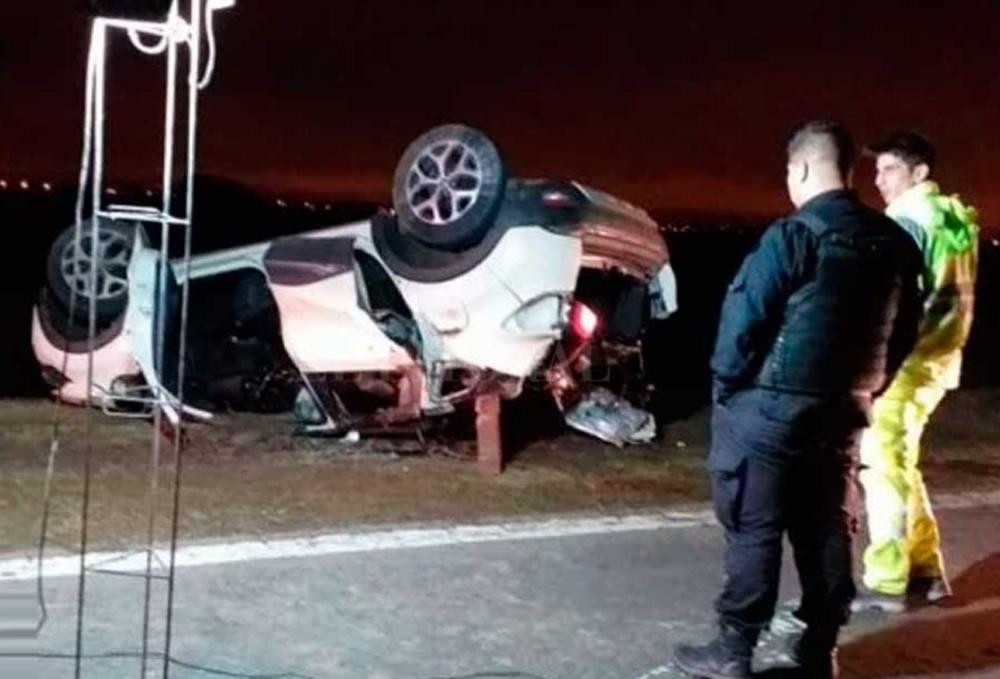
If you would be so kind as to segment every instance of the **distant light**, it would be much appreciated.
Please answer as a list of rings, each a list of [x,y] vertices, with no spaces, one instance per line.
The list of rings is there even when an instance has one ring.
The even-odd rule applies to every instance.
[[[996,238],[993,238],[991,242],[994,247],[996,247],[1000,246],[1000,239]]]
[[[148,188],[145,192],[145,195],[148,196],[153,196],[154,194],[153,190],[149,189]]]
[[[0,189],[6,189],[8,188],[8,184],[6,180],[4,179],[0,179]]]
[[[279,198],[280,199],[276,199],[275,203],[280,207],[285,207],[288,205],[287,204],[284,200]]]
[[[333,206],[329,203],[324,206],[324,210],[328,211],[332,210]]]
[[[43,190],[47,192],[52,190],[52,185],[51,183],[46,181],[47,182],[43,182],[42,186]]]
[[[115,188],[109,187],[104,191],[109,195],[116,196],[119,194]]]
[[[309,210],[315,210],[315,208],[314,204],[308,201],[304,201],[303,204],[304,207]]]
[[[19,185],[21,189],[26,190],[30,189],[30,183],[26,179],[20,181]]]

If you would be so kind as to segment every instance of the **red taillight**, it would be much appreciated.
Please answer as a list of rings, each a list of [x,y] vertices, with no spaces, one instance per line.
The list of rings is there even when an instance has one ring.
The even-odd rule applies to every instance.
[[[581,339],[588,340],[592,337],[598,326],[599,322],[599,318],[595,312],[585,305],[579,302],[575,302],[571,310],[570,321],[570,325],[575,334],[578,335]]]

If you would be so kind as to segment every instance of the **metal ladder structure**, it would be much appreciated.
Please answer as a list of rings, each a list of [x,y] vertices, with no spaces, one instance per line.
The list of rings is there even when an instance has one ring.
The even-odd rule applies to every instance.
[[[87,64],[83,148],[75,218],[78,249],[89,219],[92,269],[90,291],[97,291],[99,222],[105,220],[160,224],[160,261],[157,304],[165,310],[170,237],[179,230],[184,244],[183,267],[190,261],[199,93],[209,82],[215,62],[214,13],[233,6],[236,0],[89,0],[93,18]],[[156,671],[151,660],[162,660],[162,677],[169,677],[177,543],[183,439],[182,432],[184,363],[189,288],[186,277],[181,286],[181,321],[176,394],[169,394],[160,384],[150,385],[142,398],[152,409],[154,425],[150,452],[146,548],[137,554],[145,558],[143,615],[140,679],[145,679]],[[105,203],[106,78],[110,40],[125,36],[140,53],[166,58],[166,68],[161,183],[160,206],[109,204]],[[88,423],[84,465],[76,636],[75,677],[82,677],[87,573],[135,576],[115,569],[113,564],[88,564],[87,542],[90,494],[90,457],[93,429]],[[155,544],[163,433],[168,425],[172,428],[173,458],[170,470],[173,480],[169,558],[165,561],[157,555]],[[150,651],[150,613],[153,583],[166,584],[164,643],[162,653]],[[89,421],[95,408],[92,378],[93,339],[96,331],[95,295],[91,295],[89,316],[91,357],[88,369]],[[157,338],[158,366],[164,366],[166,313],[160,312],[154,332]],[[207,38],[208,60],[202,65],[202,43]]]

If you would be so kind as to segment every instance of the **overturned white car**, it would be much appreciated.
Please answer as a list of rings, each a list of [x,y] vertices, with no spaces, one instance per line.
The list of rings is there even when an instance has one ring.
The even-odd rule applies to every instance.
[[[188,266],[180,260],[165,262],[139,222],[101,220],[96,244],[91,241],[91,223],[65,231],[50,249],[47,284],[35,308],[32,332],[33,348],[55,396],[73,404],[94,403],[111,412],[133,412],[157,398],[175,413],[207,418],[213,406],[291,408],[293,400],[305,431],[336,434],[376,429],[450,413],[484,395],[514,398],[528,382],[551,392],[572,425],[617,443],[650,434],[651,422],[601,423],[577,407],[607,406],[607,398],[587,401],[595,366],[633,356],[647,320],[666,317],[676,309],[675,281],[659,226],[641,209],[576,183],[508,178],[499,152],[484,134],[458,124],[431,129],[411,144],[399,162],[393,186],[393,210],[377,212],[371,219],[192,257]],[[184,366],[177,363],[182,307],[179,290],[186,279],[191,287]],[[88,320],[93,305],[97,335],[88,340]],[[95,347],[88,400],[88,349]],[[176,397],[182,379],[185,405]]]

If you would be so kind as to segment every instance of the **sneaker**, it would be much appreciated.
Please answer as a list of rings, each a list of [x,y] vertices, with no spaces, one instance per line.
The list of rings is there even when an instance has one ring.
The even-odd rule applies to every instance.
[[[942,576],[915,576],[910,578],[907,593],[910,598],[919,601],[926,603],[935,603],[950,598],[953,594],[948,579]]]
[[[767,630],[769,634],[775,637],[791,637],[795,635],[800,635],[805,631],[807,626],[805,622],[798,617],[797,612],[800,603],[796,600],[781,605],[769,623]]]
[[[851,612],[856,613],[868,611],[879,611],[890,614],[897,614],[907,611],[907,596],[903,594],[894,595],[872,590],[866,589],[854,599],[851,605]]]

